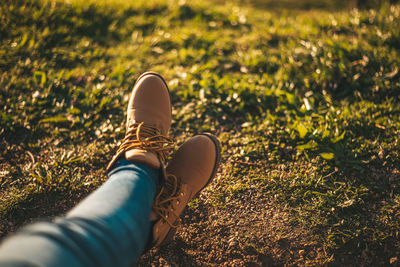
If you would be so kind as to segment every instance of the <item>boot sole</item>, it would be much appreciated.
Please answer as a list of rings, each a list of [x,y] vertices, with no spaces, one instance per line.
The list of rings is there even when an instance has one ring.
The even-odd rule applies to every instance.
[[[216,174],[220,164],[221,160],[221,149],[222,151],[221,145],[218,139],[213,134],[204,132],[206,133],[199,133],[195,135],[203,135],[211,139],[213,142],[215,146],[216,150],[216,161],[213,170],[209,179],[207,183],[197,192],[193,198],[195,197],[205,188],[212,182]]]

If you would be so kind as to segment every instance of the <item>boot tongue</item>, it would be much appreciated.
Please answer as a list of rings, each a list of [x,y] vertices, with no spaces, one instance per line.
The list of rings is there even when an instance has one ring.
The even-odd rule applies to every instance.
[[[149,166],[150,167],[155,169],[159,169],[161,165],[160,166],[160,161],[156,153],[154,152],[149,151],[140,149],[132,149],[125,152],[125,156],[126,160],[133,162],[137,162],[142,163]]]

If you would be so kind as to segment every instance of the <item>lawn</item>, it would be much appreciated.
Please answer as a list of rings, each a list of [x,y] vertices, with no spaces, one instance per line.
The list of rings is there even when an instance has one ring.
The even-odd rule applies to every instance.
[[[7,0],[0,9],[0,238],[39,218],[50,218],[63,214],[106,180],[105,167],[124,135],[125,110],[132,85],[142,72],[153,70],[162,74],[168,82],[173,103],[173,122],[170,133],[179,144],[197,132],[206,131],[217,134],[223,146],[222,164],[215,180],[198,198],[192,201],[183,215],[183,223],[172,243],[144,254],[138,265],[207,266],[292,265],[399,265],[400,231],[400,5],[383,4],[373,9],[351,9],[345,5],[333,10],[331,2],[292,1],[297,7],[289,10],[281,6],[275,8],[255,2],[195,1],[85,1]]]

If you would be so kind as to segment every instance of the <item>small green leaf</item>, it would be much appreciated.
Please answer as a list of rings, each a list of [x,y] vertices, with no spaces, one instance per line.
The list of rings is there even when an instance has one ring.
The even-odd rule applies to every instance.
[[[113,100],[109,97],[104,97],[101,101],[99,105],[99,110],[102,110],[104,106],[105,106],[111,102]]]
[[[302,151],[303,150],[314,149],[319,145],[313,140],[312,140],[307,143],[302,145],[298,145],[297,148],[297,149]]]
[[[69,120],[65,117],[61,116],[54,116],[56,117],[52,117],[46,118],[41,120],[41,122],[46,123],[53,123],[66,122]]]
[[[346,132],[344,131],[342,134],[336,137],[331,139],[332,144],[333,143],[337,143],[339,141],[343,140]]]
[[[288,102],[292,105],[295,105],[296,104],[296,100],[297,100],[294,94],[288,93],[286,93],[286,97]]]
[[[81,110],[77,108],[70,108],[69,107],[68,112],[72,114],[77,115],[81,113]]]
[[[308,130],[303,124],[299,123],[296,128],[299,134],[300,138],[304,138],[308,132]]]
[[[330,160],[334,158],[334,153],[320,153],[320,156],[326,160]]]
[[[24,33],[19,44],[18,43],[18,47],[20,47],[24,46],[24,45],[28,39],[28,37],[27,33]]]
[[[33,75],[33,77],[36,83],[37,82],[38,84],[39,80],[38,80],[39,78],[37,77],[40,77],[40,84],[43,85],[45,84],[46,80],[46,74],[42,71],[35,71]]]

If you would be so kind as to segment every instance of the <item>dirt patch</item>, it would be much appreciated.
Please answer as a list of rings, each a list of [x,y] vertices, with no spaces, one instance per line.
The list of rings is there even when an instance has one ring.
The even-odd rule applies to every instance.
[[[262,193],[250,188],[243,192],[243,198],[233,201],[224,207],[215,207],[207,202],[207,191],[200,196],[200,202],[197,208],[190,207],[182,214],[183,221],[171,243],[160,248],[154,249],[143,255],[138,263],[139,266],[235,266],[267,266],[290,265],[305,265],[307,257],[315,259],[320,252],[316,250],[312,235],[305,229],[289,224],[288,213],[269,199],[265,198]]]

